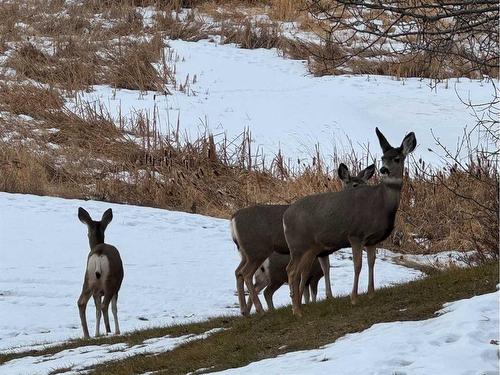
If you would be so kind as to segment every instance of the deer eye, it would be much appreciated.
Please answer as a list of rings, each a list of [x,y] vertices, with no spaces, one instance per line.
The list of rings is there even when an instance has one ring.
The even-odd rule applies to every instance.
[[[395,159],[394,157],[394,161],[397,163],[401,162],[400,161],[400,157],[396,157]]]

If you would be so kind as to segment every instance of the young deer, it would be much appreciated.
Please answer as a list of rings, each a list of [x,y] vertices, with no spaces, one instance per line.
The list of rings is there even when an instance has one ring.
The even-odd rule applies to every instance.
[[[398,208],[403,180],[404,163],[405,157],[416,148],[416,138],[412,131],[403,140],[400,147],[393,148],[377,127],[376,132],[383,152],[381,173],[382,179],[380,184],[373,186],[363,186],[338,192],[331,192],[304,197],[289,207],[284,214],[283,220],[284,232],[292,259],[287,267],[293,313],[301,317],[301,296],[304,289],[304,283],[315,258],[326,250],[345,248],[351,246],[355,273],[351,299],[352,303],[356,304],[359,278],[362,264],[362,250],[365,246],[368,254],[369,276],[368,292],[371,298],[374,292],[374,269],[376,245],[388,237],[393,230],[396,212]]]
[[[81,222],[87,225],[90,250],[88,257],[82,292],[78,300],[79,313],[85,339],[89,337],[89,333],[86,318],[86,307],[90,296],[93,296],[96,308],[96,327],[95,336],[99,336],[101,312],[104,316],[104,320],[107,334],[111,332],[109,321],[108,308],[111,301],[113,314],[115,325],[115,334],[120,334],[117,312],[117,300],[124,274],[122,262],[118,250],[114,247],[104,243],[104,233],[113,216],[111,208],[105,211],[100,221],[93,221],[87,211],[80,207],[78,210],[78,217]]]
[[[231,218],[231,229],[232,237],[241,255],[241,261],[235,272],[240,310],[243,315],[249,315],[251,306],[247,306],[244,293],[244,285],[246,285],[253,303],[258,313],[264,311],[253,283],[253,276],[262,263],[274,252],[281,254],[290,254],[283,230],[283,215],[290,205],[258,205],[238,210]],[[357,176],[350,176],[346,166],[342,163],[339,167],[339,176],[342,180],[346,188],[354,187],[365,183],[374,174],[375,165],[370,165]],[[329,275],[330,265],[328,256],[331,252],[325,252],[318,258],[325,277],[325,282],[327,298],[332,298],[332,294]]]
[[[284,284],[288,282],[288,278],[286,268],[290,260],[290,255],[273,252],[269,258],[265,260],[255,274],[255,287],[257,294],[265,288],[263,293],[269,310],[274,310],[273,297],[274,293]],[[324,275],[322,268],[318,259],[316,259],[310,271],[309,276],[305,284],[304,295],[304,302],[309,303],[312,297],[312,302],[316,302],[318,284],[320,280]],[[252,301],[249,297],[248,302],[249,310],[252,305]]]

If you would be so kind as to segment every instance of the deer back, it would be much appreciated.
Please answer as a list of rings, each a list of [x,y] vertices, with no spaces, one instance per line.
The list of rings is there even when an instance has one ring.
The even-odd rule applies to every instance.
[[[245,250],[252,249],[266,251],[270,249],[275,252],[287,254],[289,252],[283,231],[282,222],[283,214],[289,205],[258,205],[238,210],[232,217],[231,222],[233,238],[237,244]]]
[[[399,197],[382,184],[373,186],[367,185],[348,190],[311,195],[303,198],[290,207],[284,214],[284,221],[285,231],[290,234],[287,239],[294,241],[295,246],[312,246],[334,250],[350,246],[350,240],[355,239],[367,245],[378,243],[387,237],[393,229],[395,216],[398,207]]]

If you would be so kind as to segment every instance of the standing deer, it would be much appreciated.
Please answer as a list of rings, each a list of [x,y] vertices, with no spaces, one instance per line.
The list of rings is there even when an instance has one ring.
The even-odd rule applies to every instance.
[[[244,285],[249,289],[250,297],[258,313],[264,312],[253,283],[253,277],[256,271],[267,258],[274,252],[282,254],[290,254],[283,230],[283,215],[290,205],[258,205],[238,210],[231,218],[231,229],[232,237],[241,255],[241,261],[235,271],[239,304],[242,315],[249,315],[251,306],[245,302]],[[350,176],[347,166],[340,164],[338,173],[346,188],[355,187],[366,182],[373,175],[375,168],[374,164],[368,167],[356,176]],[[325,252],[318,258],[324,274],[327,298],[332,298],[332,294],[329,275],[330,265],[328,256],[332,252]]]
[[[89,337],[89,333],[86,318],[86,307],[91,295],[93,296],[96,308],[96,324],[95,337],[99,336],[101,313],[104,315],[104,321],[107,333],[111,332],[109,321],[108,308],[111,301],[112,306],[112,310],[115,326],[115,334],[120,334],[117,312],[117,305],[118,293],[120,289],[124,274],[122,262],[119,252],[115,247],[104,243],[104,233],[113,216],[111,208],[105,211],[100,221],[93,221],[87,211],[80,207],[78,210],[78,217],[81,222],[87,225],[90,250],[88,257],[82,292],[78,300],[79,313],[85,339]]]
[[[273,297],[274,293],[284,284],[288,282],[288,278],[286,268],[290,260],[290,255],[273,252],[269,258],[268,257],[255,273],[255,287],[257,294],[264,289],[264,296],[269,310],[274,310]],[[318,257],[314,262],[305,285],[304,294],[304,299],[305,303],[309,303],[311,299],[314,303],[316,300],[319,280],[324,276]],[[248,308],[251,309],[252,301],[249,297],[247,304]]]
[[[285,211],[283,219],[284,232],[292,259],[287,267],[293,314],[301,316],[301,298],[309,271],[316,257],[326,250],[343,248],[351,246],[354,266],[354,279],[350,302],[356,305],[359,276],[362,265],[362,250],[365,246],[368,254],[369,276],[368,294],[372,297],[374,293],[374,275],[373,271],[376,254],[376,245],[388,237],[394,228],[395,215],[398,209],[403,181],[404,159],[416,148],[416,138],[412,131],[403,140],[401,146],[396,148],[392,147],[377,127],[376,132],[383,152],[381,173],[382,179],[380,184],[372,186],[363,186],[338,192],[331,192],[306,196],[293,204]]]

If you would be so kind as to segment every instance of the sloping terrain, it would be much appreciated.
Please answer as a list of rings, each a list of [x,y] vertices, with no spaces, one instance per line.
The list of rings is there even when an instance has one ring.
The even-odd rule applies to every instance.
[[[239,315],[235,290],[234,270],[239,262],[239,255],[231,238],[228,221],[204,216],[144,207],[14,194],[0,193],[0,243],[5,245],[0,253],[0,353],[14,347],[28,351],[32,345],[52,343],[82,336],[76,302],[81,291],[88,249],[87,228],[76,218],[79,205],[88,209],[94,219],[98,219],[109,206],[113,208],[114,218],[107,230],[106,241],[120,250],[124,263],[125,275],[118,302],[121,327],[123,332],[151,327],[198,321],[219,315]],[[376,270],[376,286],[380,287],[408,281],[421,276],[421,272],[395,264],[391,257],[380,258]],[[351,290],[352,276],[352,263],[347,249],[332,256],[332,283],[334,294],[345,295]],[[288,288],[284,287],[274,296],[278,305],[289,304]],[[93,303],[89,301],[87,317],[92,332],[94,324]],[[363,291],[367,286],[367,268],[359,285]],[[320,284],[319,296],[324,297],[324,284]]]

